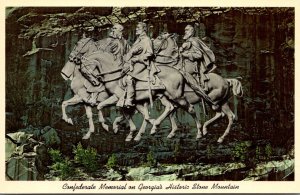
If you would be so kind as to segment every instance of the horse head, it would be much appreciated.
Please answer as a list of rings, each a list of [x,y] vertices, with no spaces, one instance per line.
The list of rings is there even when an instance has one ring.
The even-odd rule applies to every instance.
[[[179,51],[178,46],[176,42],[177,37],[176,34],[172,34],[165,32],[167,33],[163,33],[153,40],[153,43],[154,53],[156,57],[155,61],[159,63],[166,64],[177,63],[179,58]]]
[[[69,60],[70,62],[74,62],[76,64],[80,64],[81,62],[81,57],[85,54],[90,50],[90,46],[95,43],[94,39],[83,36],[75,45],[72,51],[69,56]]]
[[[74,75],[74,70],[75,72],[78,68],[76,70],[76,63],[77,65],[81,64],[81,58],[84,54],[88,53],[92,44],[95,43],[93,39],[91,38],[86,38],[84,35],[75,45],[72,51],[69,56],[69,60],[66,63],[61,72],[62,77],[66,80],[72,80]]]

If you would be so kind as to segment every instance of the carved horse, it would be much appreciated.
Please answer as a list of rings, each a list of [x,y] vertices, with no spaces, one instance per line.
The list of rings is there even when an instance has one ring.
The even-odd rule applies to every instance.
[[[197,139],[201,138],[202,136],[207,134],[207,127],[218,119],[226,115],[228,119],[228,125],[224,133],[218,140],[219,143],[223,142],[226,135],[228,135],[234,120],[236,118],[234,113],[231,110],[228,104],[229,98],[231,97],[230,88],[235,96],[242,96],[243,92],[241,82],[236,79],[226,79],[214,73],[208,73],[209,80],[208,83],[208,90],[207,94],[213,102],[218,102],[217,106],[213,105],[212,108],[216,111],[216,115],[211,119],[205,122],[203,126],[202,133],[199,129],[200,119],[196,117],[196,122],[198,130]],[[182,69],[182,60],[180,56],[179,51],[174,35],[166,33],[157,37],[153,42],[154,49],[156,50],[157,56],[155,60],[156,65],[160,68],[166,65],[175,67],[178,69]],[[194,92],[187,84],[184,89],[184,96],[187,101],[193,105],[201,101],[201,97]],[[168,138],[172,138],[175,134],[176,129],[177,131],[177,126],[174,117],[171,121],[172,126],[172,130],[168,136]],[[175,112],[176,108],[172,111]]]
[[[165,89],[155,90],[151,91],[154,99],[159,98],[165,107],[164,111],[158,118],[154,120],[149,118],[148,111],[147,107],[145,106],[141,109],[139,109],[138,105],[143,105],[149,103],[149,92],[148,88],[141,90],[137,90],[135,99],[137,104],[137,108],[143,115],[145,119],[153,125],[151,131],[155,133],[157,128],[162,121],[172,112],[174,108],[173,104],[180,106],[192,115],[196,120],[196,114],[192,106],[185,99],[183,95],[183,90],[186,82],[181,73],[177,70],[169,66],[162,66],[159,73],[157,73],[158,78],[164,83]],[[82,59],[82,66],[88,66],[88,69],[92,71],[98,70],[99,74],[96,76],[99,78],[99,82],[104,85],[108,93],[113,95],[104,101],[99,103],[97,107],[100,110],[105,107],[113,105],[116,105],[119,100],[124,97],[125,90],[119,85],[126,74],[125,73],[129,66],[130,62],[125,62],[125,64],[119,63],[114,60],[114,56],[112,54],[102,50],[97,50],[99,51],[94,52],[89,55],[85,55]],[[83,53],[89,49],[91,43],[87,40],[81,43]],[[136,86],[140,85],[142,81],[137,81]],[[138,133],[137,141],[142,133]]]
[[[88,139],[95,129],[93,120],[92,105],[87,101],[92,92],[89,91],[93,91],[97,90],[99,93],[96,100],[96,105],[101,102],[109,98],[109,95],[103,86],[93,86],[82,74],[80,70],[80,59],[77,55],[82,55],[87,51],[82,51],[82,44],[91,43],[89,51],[92,52],[97,50],[95,43],[92,39],[84,37],[80,40],[76,44],[69,56],[69,58],[61,72],[62,77],[66,80],[71,80],[71,84],[70,86],[73,92],[74,92],[74,96],[68,100],[62,102],[62,119],[73,126],[73,120],[67,116],[66,111],[66,106],[76,105],[80,103],[84,103],[85,108],[87,117],[89,121],[89,130],[82,139]],[[108,126],[105,122],[102,111],[98,110],[99,121],[104,129],[108,132]],[[115,133],[117,133],[119,127],[118,124],[124,117],[122,116],[116,118],[113,124],[113,128]],[[135,131],[136,127],[131,118],[129,117],[128,119],[131,131]]]

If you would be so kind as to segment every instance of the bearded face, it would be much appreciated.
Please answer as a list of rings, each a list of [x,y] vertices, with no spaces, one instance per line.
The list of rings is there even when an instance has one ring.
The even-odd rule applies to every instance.
[[[109,37],[116,39],[120,39],[122,37],[122,33],[121,29],[115,26],[113,26],[109,34]]]
[[[144,31],[143,26],[140,24],[138,24],[136,28],[136,35],[141,35]]]
[[[193,27],[189,26],[188,25],[185,29],[185,34],[183,38],[184,40],[188,39],[194,35],[194,31]]]

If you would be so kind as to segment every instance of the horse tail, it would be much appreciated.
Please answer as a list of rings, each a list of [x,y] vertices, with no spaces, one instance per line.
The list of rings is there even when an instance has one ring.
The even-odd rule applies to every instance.
[[[238,111],[237,106],[238,102],[236,97],[241,97],[243,96],[243,92],[242,85],[240,81],[238,79],[234,78],[235,79],[226,79],[229,84],[229,85],[232,89],[234,96],[234,110],[235,120],[238,120],[238,113],[237,115]]]
[[[236,96],[241,97],[243,96],[243,91],[241,82],[237,79],[233,78],[235,79],[226,79],[230,86],[231,87],[232,87],[233,94]]]

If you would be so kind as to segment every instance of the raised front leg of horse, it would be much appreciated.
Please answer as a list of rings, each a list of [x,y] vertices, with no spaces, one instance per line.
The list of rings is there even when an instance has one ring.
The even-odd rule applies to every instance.
[[[73,123],[72,119],[67,116],[66,111],[66,107],[68,106],[75,105],[82,102],[83,101],[81,97],[78,95],[76,95],[74,96],[68,100],[64,101],[63,100],[62,107],[62,119],[68,123],[72,125],[73,125]]]

